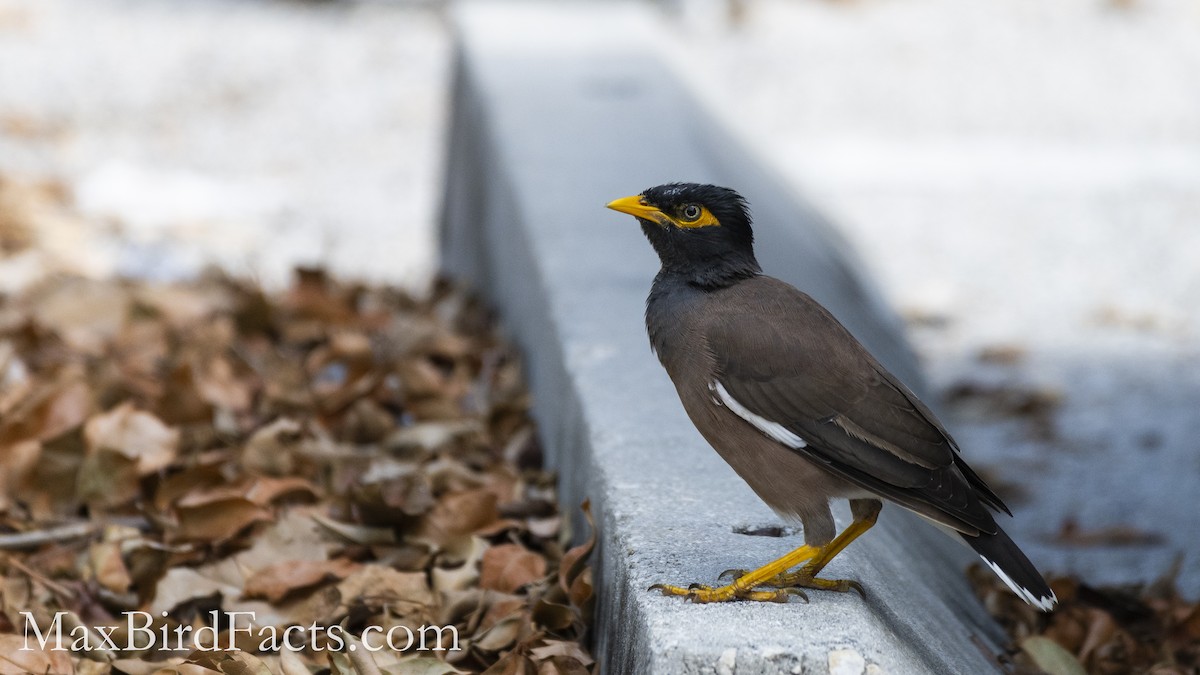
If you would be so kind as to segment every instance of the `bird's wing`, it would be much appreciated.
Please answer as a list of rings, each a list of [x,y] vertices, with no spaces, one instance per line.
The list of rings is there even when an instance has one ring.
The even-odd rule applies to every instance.
[[[736,309],[711,318],[706,337],[717,366],[714,397],[769,435],[779,434],[786,445],[855,484],[962,531],[994,531],[995,522],[983,504],[1007,511],[1001,501],[963,462],[952,439],[928,409],[886,370],[822,307],[791,287],[781,284],[750,298],[758,302],[736,303]]]

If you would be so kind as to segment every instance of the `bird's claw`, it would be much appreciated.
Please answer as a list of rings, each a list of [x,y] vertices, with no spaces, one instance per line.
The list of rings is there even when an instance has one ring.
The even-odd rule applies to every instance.
[[[721,572],[718,576],[718,581],[728,577],[731,580],[735,580],[742,577],[749,572],[749,570],[738,568],[734,568],[730,569],[727,569]]]
[[[809,597],[801,588],[792,587],[782,589],[778,589],[787,596],[795,596],[801,598],[805,603],[809,603]]]
[[[736,589],[731,586],[716,588],[696,583],[692,583],[687,588],[665,584],[654,584],[648,590],[659,590],[663,595],[672,596],[681,596],[698,603],[721,602],[734,599],[738,597]]]
[[[764,583],[767,587],[797,589],[804,588],[845,593],[852,590],[858,593],[862,598],[866,599],[865,589],[858,581],[850,579],[825,579],[812,576],[802,571],[780,575]]]

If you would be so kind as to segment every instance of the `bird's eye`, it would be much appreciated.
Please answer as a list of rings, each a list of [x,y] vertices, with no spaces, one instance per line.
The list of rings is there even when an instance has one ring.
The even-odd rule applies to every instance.
[[[698,205],[694,204],[686,204],[681,211],[681,216],[685,222],[692,222],[697,220],[700,218],[702,211]]]

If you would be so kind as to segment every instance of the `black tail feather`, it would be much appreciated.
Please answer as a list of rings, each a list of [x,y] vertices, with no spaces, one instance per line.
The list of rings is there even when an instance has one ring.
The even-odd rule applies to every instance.
[[[1057,602],[1057,598],[1042,576],[1010,537],[1002,530],[998,528],[995,534],[982,533],[977,536],[963,535],[963,538],[1013,591],[1025,601],[1043,611],[1050,611]]]

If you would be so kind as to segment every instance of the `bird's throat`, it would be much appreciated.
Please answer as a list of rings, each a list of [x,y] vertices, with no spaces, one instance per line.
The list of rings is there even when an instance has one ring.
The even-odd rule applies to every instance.
[[[672,261],[662,260],[662,266],[656,279],[665,282],[681,283],[704,290],[715,290],[731,286],[741,281],[761,274],[761,268],[752,256],[746,257],[736,257],[727,256],[722,258],[703,261]]]
[[[662,267],[657,278],[662,281],[680,282],[704,289],[723,288],[762,273],[751,247],[737,248],[695,238],[684,239],[687,235],[671,231],[654,223],[642,222],[643,231],[658,255]]]

